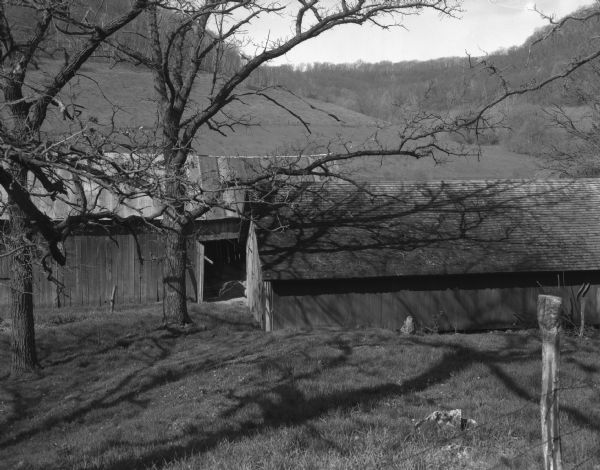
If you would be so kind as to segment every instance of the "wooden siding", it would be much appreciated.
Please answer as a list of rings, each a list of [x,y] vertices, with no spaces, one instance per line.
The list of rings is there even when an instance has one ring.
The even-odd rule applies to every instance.
[[[272,315],[273,303],[273,293],[270,282],[263,281],[261,264],[258,252],[257,240],[254,228],[252,223],[249,230],[246,245],[246,294],[248,307],[257,322],[267,331],[271,331],[273,327]]]
[[[196,276],[195,283],[197,287],[196,298],[196,303],[202,303],[204,300],[204,280],[205,272],[204,268],[205,258],[205,248],[203,244],[199,242],[196,242],[196,269],[195,274]]]
[[[261,295],[262,283],[262,272],[258,252],[257,241],[253,223],[251,224],[246,244],[246,294],[248,307],[255,320],[262,325],[262,318],[264,310],[263,296]]]
[[[600,276],[596,273],[533,273],[528,275],[516,274],[511,276],[493,275],[420,278],[307,282],[273,282],[273,329],[327,326],[401,328],[407,316],[411,315],[424,329],[433,331],[474,330],[519,327],[535,324],[537,296],[541,293],[550,293],[564,298],[567,313],[574,309],[574,320],[578,320],[579,305],[573,300],[581,282],[593,282],[592,286],[586,297],[586,322],[600,325]],[[560,280],[561,288],[555,287]],[[537,282],[543,285],[543,289],[538,286]]]
[[[239,239],[241,230],[241,222],[239,218],[225,218],[227,219],[207,220],[196,224],[193,233],[195,238],[200,241],[211,241],[229,239]]]
[[[109,302],[113,286],[117,286],[115,304],[156,302],[163,298],[162,274],[162,258],[164,250],[160,234],[154,233],[144,233],[137,236],[143,262],[139,258],[134,237],[129,234],[114,235],[110,237],[105,235],[84,235],[70,237],[66,243],[67,265],[63,267],[53,266],[56,277],[65,285],[64,290],[47,280],[45,274],[39,266],[34,267],[34,306],[39,307],[55,307],[85,305],[90,306],[101,306]],[[196,300],[198,292],[196,244],[191,238],[188,244],[188,260],[194,260],[189,264],[187,279],[187,295],[190,300]],[[10,290],[8,284],[10,262],[9,258],[0,258],[0,305],[5,306],[10,304]]]

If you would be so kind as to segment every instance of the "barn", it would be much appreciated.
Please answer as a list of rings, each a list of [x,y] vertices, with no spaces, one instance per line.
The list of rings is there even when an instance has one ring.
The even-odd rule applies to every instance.
[[[37,307],[100,306],[107,304],[113,295],[116,304],[159,302],[163,297],[162,265],[164,253],[162,234],[149,224],[139,223],[128,227],[98,224],[75,231],[65,242],[66,266],[53,265],[53,276],[59,282],[51,282],[39,264],[34,264],[34,303]],[[244,158],[229,157],[193,156],[189,166],[190,177],[201,185],[206,192],[214,191],[217,202],[216,206],[193,223],[188,238],[187,296],[190,301],[201,301],[205,298],[218,295],[221,285],[230,280],[242,280],[244,275],[244,248],[239,242],[242,226],[239,212],[225,209],[237,196],[234,189],[223,190],[221,183],[226,175],[243,173],[245,166]],[[115,211],[122,217],[133,215],[147,215],[155,210],[157,203],[147,196],[121,201],[114,194],[96,187],[86,186],[86,198],[95,205],[88,210],[104,210]],[[36,199],[36,205],[45,213],[57,221],[65,218],[73,208],[59,199]],[[0,306],[10,305],[10,291],[8,281],[10,274],[10,257],[0,257]]]
[[[313,183],[278,196],[277,202],[268,205],[254,204],[254,218],[246,243],[247,286],[248,302],[253,314],[266,330],[328,326],[401,328],[409,314],[424,331],[473,330],[522,326],[535,322],[537,296],[541,293],[560,295],[564,298],[565,314],[576,322],[582,303],[577,294],[581,286],[590,283],[585,299],[586,320],[600,324],[600,179],[528,180],[377,183],[366,185]]]
[[[116,304],[159,302],[163,297],[162,266],[164,252],[161,233],[147,224],[138,224],[129,228],[99,225],[77,231],[66,240],[67,266],[53,266],[53,275],[59,282],[50,282],[39,265],[34,265],[34,303],[37,307],[100,306],[107,304],[113,296]],[[218,296],[223,285],[229,281],[242,281],[245,275],[244,239],[248,228],[241,216],[244,210],[245,190],[242,185],[223,187],[223,182],[251,180],[265,175],[276,174],[279,169],[286,166],[303,165],[311,161],[312,156],[225,156],[195,155],[189,158],[188,171],[189,178],[198,184],[204,192],[215,200],[214,208],[193,222],[188,238],[187,300],[200,302]],[[88,186],[86,190],[86,198],[95,205],[88,210],[116,210],[120,216],[146,215],[154,211],[157,203],[147,196],[121,202],[113,193]],[[44,198],[35,201],[39,208],[54,219],[60,220],[66,217],[73,208],[59,199]],[[0,257],[0,307],[10,304],[10,289],[8,284],[10,265],[10,257]]]

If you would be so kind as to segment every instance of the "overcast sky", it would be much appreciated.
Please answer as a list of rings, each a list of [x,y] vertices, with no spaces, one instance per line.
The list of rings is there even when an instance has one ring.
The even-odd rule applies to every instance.
[[[405,25],[408,29],[394,28],[385,32],[372,27],[344,26],[298,47],[286,56],[271,63],[278,64],[295,64],[315,62],[331,62],[336,63],[362,61],[366,62],[420,60],[451,56],[463,56],[468,52],[474,56],[520,44],[537,29],[547,23],[533,10],[534,5],[545,13],[561,17],[582,6],[593,4],[594,0],[465,0],[460,19],[441,18],[434,13],[428,12],[418,16],[407,18]],[[263,23],[251,34],[265,37],[268,32],[271,39],[288,35],[290,25],[283,23]]]

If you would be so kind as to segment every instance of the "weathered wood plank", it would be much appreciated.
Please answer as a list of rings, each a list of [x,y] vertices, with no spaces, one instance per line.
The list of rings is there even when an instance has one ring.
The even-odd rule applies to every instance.
[[[195,265],[196,269],[197,293],[197,303],[202,303],[204,300],[204,264],[205,248],[203,243],[197,242],[196,245],[196,260]]]
[[[376,279],[305,282],[300,283],[287,281],[274,282],[275,291],[279,298],[275,328],[323,326],[332,325],[352,327],[366,325],[395,329],[399,329],[408,315],[412,316],[417,325],[427,330],[454,331],[500,328],[511,328],[536,324],[537,295],[541,292],[539,287],[516,287],[507,282],[498,287],[482,288],[471,286],[465,278],[465,288],[444,288],[443,284],[430,285],[412,282],[406,287],[400,278],[386,283]],[[249,253],[247,278],[248,305],[256,311],[260,311],[260,290],[255,266],[251,268],[253,253]],[[586,320],[600,325],[596,295],[591,295],[586,299],[595,305],[586,304]],[[558,289],[544,287],[546,291],[567,295],[569,287]],[[577,285],[580,281],[573,275],[572,284]],[[518,285],[522,281],[517,279],[514,283]],[[595,279],[594,283],[600,283],[600,279]],[[494,285],[494,279],[488,283]]]
[[[562,470],[561,443],[559,416],[559,399],[558,395],[559,385],[559,363],[560,347],[559,342],[560,316],[562,304],[562,298],[548,295],[540,295],[538,299],[537,316],[542,338],[542,382],[540,402],[540,408],[542,435],[542,448],[545,470]]]

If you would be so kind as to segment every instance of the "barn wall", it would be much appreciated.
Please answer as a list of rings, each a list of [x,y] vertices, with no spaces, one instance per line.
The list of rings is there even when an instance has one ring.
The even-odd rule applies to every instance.
[[[262,314],[263,307],[260,301],[259,287],[262,282],[262,277],[260,267],[260,261],[258,255],[258,250],[256,237],[253,224],[251,225],[246,243],[246,295],[249,310],[254,317],[256,321],[260,322],[260,318]]]
[[[450,276],[366,280],[283,282],[273,282],[274,300],[273,329],[324,326],[341,326],[354,327],[367,326],[399,329],[408,315],[412,316],[423,329],[437,331],[470,330],[497,328],[507,328],[535,324],[537,297],[540,293],[560,295],[563,299],[567,313],[574,311],[573,318],[578,321],[579,304],[575,300],[575,295],[582,282],[591,282],[592,286],[586,296],[586,319],[589,323],[600,324],[600,276],[596,273],[568,273],[522,274],[513,273],[507,275]],[[562,287],[556,287],[559,281]]]
[[[262,276],[261,262],[258,253],[258,248],[256,236],[253,224],[251,223],[246,243],[246,294],[248,307],[255,320],[260,323],[261,327],[269,331],[272,329],[272,319],[271,317],[273,293],[271,287],[271,283],[263,281]]]
[[[65,245],[67,256],[67,264],[64,268],[54,265],[54,275],[65,285],[65,289],[58,288],[56,284],[48,281],[45,274],[37,265],[34,270],[34,306],[39,307],[54,307],[83,305],[100,306],[109,302],[113,286],[117,286],[115,304],[155,302],[163,299],[162,274],[162,258],[164,249],[160,234],[154,233],[143,233],[137,235],[143,263],[139,258],[134,237],[129,234],[114,235],[110,237],[103,235],[74,236],[68,239]],[[10,293],[8,282],[10,262],[9,258],[0,258],[0,305],[5,306],[10,304]],[[195,301],[197,293],[197,286],[194,263],[190,262],[187,277],[187,297]],[[196,245],[191,238],[188,247],[188,260],[195,260]]]

